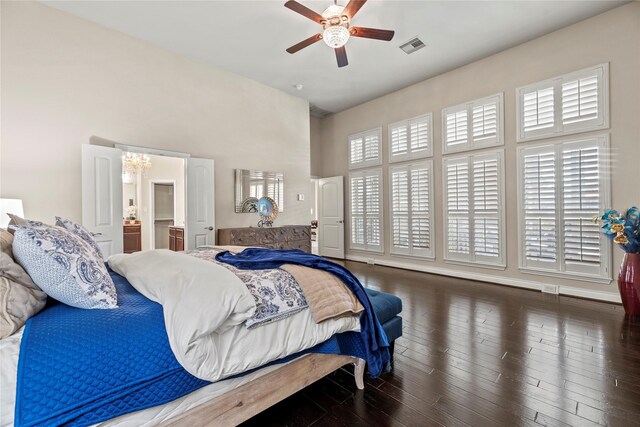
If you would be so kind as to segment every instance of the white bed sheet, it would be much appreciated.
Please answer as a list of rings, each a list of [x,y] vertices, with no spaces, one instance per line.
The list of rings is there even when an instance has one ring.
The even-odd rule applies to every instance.
[[[278,359],[310,347],[327,340],[336,333],[360,330],[359,317],[350,317],[327,321],[317,325],[312,319],[310,310],[304,310],[288,318],[250,330],[241,325],[234,327],[218,337],[217,348],[229,359],[229,365],[233,366],[232,371],[244,366],[243,372],[252,368],[250,361],[256,359],[242,357],[243,352],[249,349],[254,353],[259,353],[265,362]],[[153,426],[185,412],[199,405],[276,369],[281,365],[268,366],[242,377],[218,381],[166,404],[127,414],[99,424],[101,426]],[[11,336],[0,341],[0,427],[13,426],[17,369],[22,329]],[[228,371],[226,376],[235,374]],[[273,346],[277,341],[281,346]]]

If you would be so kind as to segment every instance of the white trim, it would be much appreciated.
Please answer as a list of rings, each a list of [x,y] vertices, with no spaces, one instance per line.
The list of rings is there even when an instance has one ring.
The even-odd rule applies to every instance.
[[[578,280],[582,281],[595,283],[602,284],[609,284],[613,278],[607,277],[601,277],[592,275],[576,273],[577,272],[562,272],[551,270],[547,270],[540,268],[519,266],[519,271],[526,274],[530,274],[543,276]]]
[[[601,171],[600,184],[601,210],[611,206],[611,171],[609,134],[602,134],[578,139],[528,144],[519,146],[517,150],[517,193],[518,257],[518,267],[523,273],[549,276],[554,277],[566,278],[597,283],[609,283],[612,279],[612,244],[602,233],[600,237],[601,253],[601,275],[597,276],[592,274],[565,270],[563,246],[561,228],[559,227],[556,234],[557,251],[553,269],[540,267],[540,264],[533,261],[528,264],[525,253],[524,224],[523,180],[522,176],[523,170],[523,161],[525,153],[539,150],[552,149],[556,157],[556,221],[561,225],[563,216],[562,205],[562,194],[563,190],[561,178],[562,173],[561,164],[561,147],[568,145],[578,145],[583,143],[594,142],[601,150],[602,154],[599,165]]]
[[[546,283],[536,281],[513,278],[488,274],[462,271],[431,266],[420,266],[391,260],[375,259],[373,264],[384,266],[408,270],[478,281],[494,284],[541,291]],[[559,294],[564,295],[578,297],[620,304],[622,303],[620,296],[618,292],[609,292],[594,290],[583,289],[570,286],[559,285]],[[367,263],[367,258],[347,254],[346,259],[351,261]]]
[[[609,76],[609,62],[597,65],[516,88],[516,139],[518,143],[562,136],[604,129],[608,129],[610,125]],[[595,75],[599,81],[598,98],[598,117],[583,123],[567,124],[562,124],[562,84],[566,81]],[[553,88],[554,119],[553,126],[543,129],[530,131],[525,134],[523,123],[523,107],[524,94],[542,88]]]
[[[487,269],[500,270],[506,270],[506,264],[491,264],[481,261],[470,261],[444,258],[444,261],[449,264],[454,264],[467,266]]]
[[[382,152],[383,148],[382,141],[382,126],[356,133],[348,136],[347,168],[349,170],[373,167],[382,165]],[[364,160],[365,148],[365,144],[364,139],[369,135],[373,134],[377,133],[378,156],[376,159],[368,160]],[[363,141],[363,160],[355,163],[351,161],[351,154],[352,150],[351,148],[353,140],[357,139],[362,137]]]
[[[426,158],[433,157],[433,113],[430,112],[425,114],[396,122],[387,125],[387,143],[388,163],[395,163]],[[426,150],[415,152],[411,149],[410,126],[413,123],[422,121],[426,120],[428,130],[427,140],[428,138],[428,146]],[[407,131],[407,152],[404,154],[394,155],[392,153],[392,130],[399,127],[405,127]]]
[[[169,157],[185,158],[189,158],[192,156],[187,153],[157,149],[139,146],[135,146],[122,144],[114,144],[114,147],[120,149],[124,152],[142,153],[152,155],[164,156]]]
[[[423,159],[407,163],[397,164],[392,164],[388,166],[388,197],[387,195],[389,218],[389,229],[387,230],[389,241],[390,254],[397,256],[409,256],[414,258],[427,259],[434,259],[435,253],[434,213],[435,209],[434,204],[434,186],[433,159]],[[409,234],[410,247],[405,249],[394,247],[393,224],[394,215],[393,208],[393,190],[392,179],[394,171],[399,170],[403,170],[407,172],[407,182],[410,181],[411,172],[416,169],[424,169],[428,169],[428,175],[429,183],[428,190],[428,203],[429,209],[428,213],[429,229],[429,249],[415,249],[413,246],[413,238],[410,232]],[[407,218],[413,221],[413,211],[409,205]],[[407,189],[409,199],[413,200],[411,194],[412,190],[411,186]]]
[[[503,147],[499,149],[447,157],[443,159],[442,170],[443,201],[442,205],[443,221],[443,240],[444,260],[451,263],[458,263],[489,268],[506,268],[506,239],[505,176],[505,151]],[[496,258],[484,256],[476,256],[475,251],[475,226],[473,222],[475,211],[473,203],[475,186],[473,174],[473,164],[476,159],[496,158],[498,166],[499,196],[498,219],[500,223],[499,234],[499,254]],[[469,254],[463,254],[449,253],[449,223],[447,181],[447,165],[452,162],[465,163],[468,167],[469,176],[468,182],[469,211],[467,216],[469,229]]]
[[[477,99],[453,106],[441,109],[442,154],[450,154],[457,153],[504,145],[504,92],[500,92],[495,94]],[[475,141],[473,137],[473,110],[475,106],[488,104],[495,100],[497,104],[496,131],[496,136],[494,141],[490,140],[487,142]],[[467,120],[467,142],[459,147],[449,147],[447,144],[447,114],[453,113],[466,110]]]
[[[357,250],[367,252],[380,253],[384,253],[385,243],[384,210],[384,174],[382,166],[373,168],[363,169],[350,171],[348,177],[348,203],[347,214],[348,222],[347,227],[349,247],[350,250]],[[365,243],[361,245],[353,243],[352,226],[352,178],[357,176],[365,178],[369,176],[378,176],[379,180],[379,191],[378,200],[380,211],[378,216],[380,228],[379,245],[373,245],[368,243],[367,236],[367,230],[366,221],[364,221],[364,235]],[[369,217],[365,209],[362,216],[365,219]],[[364,201],[367,196],[363,196]],[[365,186],[364,191],[367,191]]]

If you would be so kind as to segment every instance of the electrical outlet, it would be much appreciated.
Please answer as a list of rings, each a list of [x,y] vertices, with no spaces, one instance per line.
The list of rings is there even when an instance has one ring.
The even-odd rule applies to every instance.
[[[375,259],[371,258],[367,259],[367,264],[372,265],[376,264],[375,263]]]
[[[544,284],[541,291],[544,293],[555,294],[559,294],[559,286],[557,285]]]

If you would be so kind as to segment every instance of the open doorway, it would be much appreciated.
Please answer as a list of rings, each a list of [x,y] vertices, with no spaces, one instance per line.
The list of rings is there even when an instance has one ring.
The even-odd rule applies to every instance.
[[[155,180],[150,183],[153,187],[150,193],[152,200],[150,204],[151,211],[150,216],[153,223],[151,246],[154,249],[169,249],[169,241],[170,227],[175,227],[176,223],[176,210],[175,181],[168,182]]]
[[[125,234],[124,242],[139,242],[137,247],[126,247],[125,252],[134,252],[142,250],[159,249],[169,249],[170,233],[172,229],[182,235],[184,234],[186,204],[185,197],[185,159],[180,157],[173,157],[165,155],[134,153],[125,153],[123,157],[123,201],[125,224],[124,233],[140,233],[136,240]]]

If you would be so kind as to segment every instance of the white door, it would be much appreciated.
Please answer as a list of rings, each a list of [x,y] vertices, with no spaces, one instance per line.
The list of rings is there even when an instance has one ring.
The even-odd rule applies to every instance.
[[[215,228],[214,179],[214,161],[210,159],[187,158],[186,163],[186,210],[185,249],[194,249],[202,246],[215,244]]]
[[[123,217],[122,194],[122,150],[114,148],[84,144],[82,148],[82,223],[92,234],[102,252],[105,259],[111,255],[123,252]]]
[[[324,256],[342,259],[344,258],[344,209],[343,186],[343,176],[337,176],[335,177],[325,178],[319,179],[318,190],[318,239],[319,255]]]

